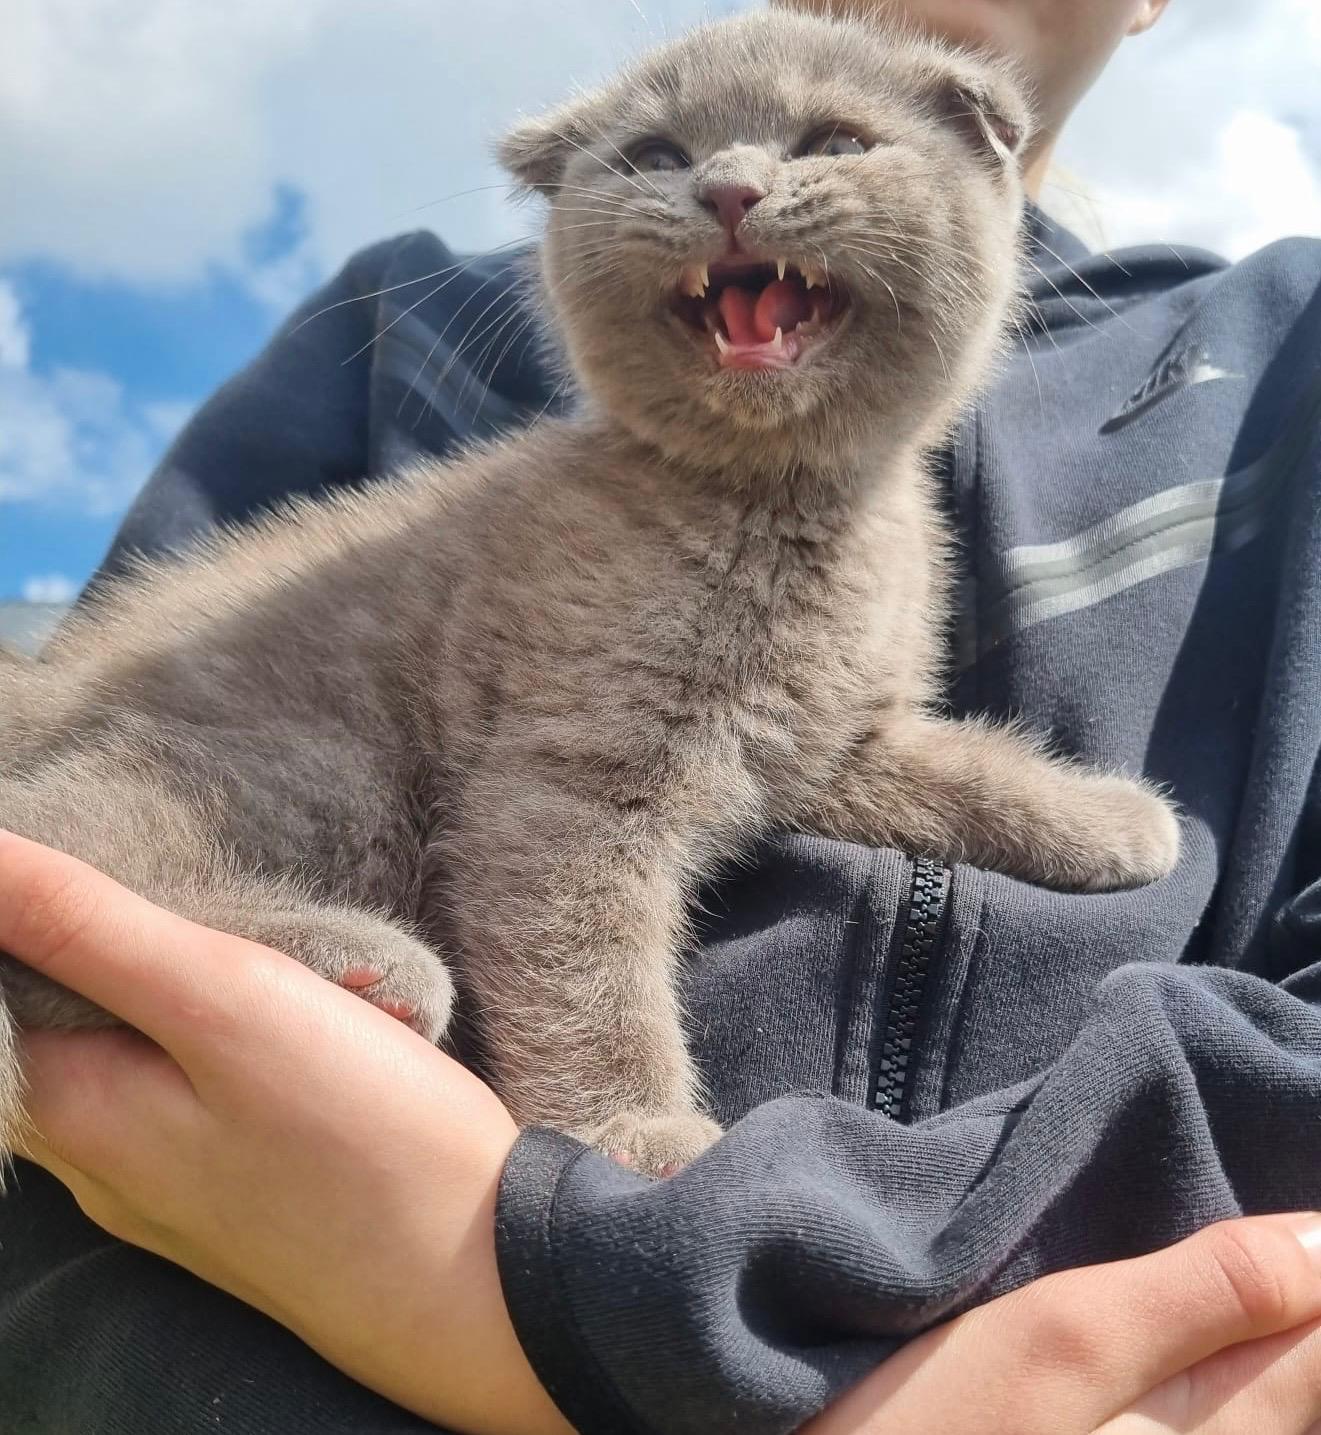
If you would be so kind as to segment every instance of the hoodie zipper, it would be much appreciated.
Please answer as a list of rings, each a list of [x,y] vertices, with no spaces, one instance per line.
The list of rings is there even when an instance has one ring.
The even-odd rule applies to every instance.
[[[904,918],[903,938],[891,981],[872,1096],[873,1108],[897,1121],[905,1118],[910,1093],[911,1063],[929,970],[940,943],[949,886],[950,872],[934,859],[922,857],[914,859],[912,882]]]

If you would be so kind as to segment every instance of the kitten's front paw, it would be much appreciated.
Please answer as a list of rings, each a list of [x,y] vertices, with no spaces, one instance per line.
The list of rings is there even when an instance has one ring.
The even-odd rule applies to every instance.
[[[1181,839],[1174,805],[1147,785],[1118,777],[1093,778],[1087,814],[1092,832],[1089,844],[1091,863],[1085,863],[1082,879],[1075,884],[1075,890],[1099,892],[1137,888],[1166,876],[1176,867]]]
[[[662,1115],[626,1112],[589,1132],[582,1133],[582,1138],[597,1149],[646,1174],[658,1177],[671,1176],[688,1164],[719,1139],[722,1130],[713,1120],[694,1112],[678,1112]]]
[[[441,960],[429,951],[421,962],[412,953],[403,961],[396,960],[386,965],[370,960],[353,965],[338,978],[338,984],[411,1027],[433,1044],[439,1041],[448,1027],[454,1000],[453,983]]]

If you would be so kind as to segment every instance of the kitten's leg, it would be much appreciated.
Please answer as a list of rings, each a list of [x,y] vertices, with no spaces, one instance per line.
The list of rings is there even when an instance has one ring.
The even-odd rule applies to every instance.
[[[1023,733],[977,720],[950,721],[900,715],[885,720],[856,747],[824,799],[796,819],[806,831],[982,866],[1061,890],[1104,891],[1139,886],[1168,874],[1178,858],[1179,833],[1173,807],[1146,784],[1051,757]]]
[[[444,960],[405,927],[389,918],[360,909],[321,902],[289,884],[231,875],[217,876],[176,888],[141,893],[162,907],[208,927],[254,941],[291,956],[329,980],[343,986],[407,1024],[434,1043],[446,1033],[453,1004],[453,984]],[[53,983],[19,961],[0,953],[0,990],[19,1025],[44,1029],[75,1029],[113,1024],[115,1020],[85,999]]]
[[[153,780],[145,764],[106,760],[66,760],[13,782],[0,781],[0,826],[79,857],[150,900],[189,919],[281,950],[409,1023],[431,1040],[437,1040],[448,1024],[453,996],[451,979],[442,959],[401,924],[367,911],[323,902],[290,881],[239,873],[216,840],[205,807]],[[105,1025],[110,1020],[102,1010],[0,953],[0,993],[12,1019],[22,1026],[51,1028]],[[16,1062],[0,1013],[0,1149],[5,1148],[21,1103]]]
[[[467,791],[458,828],[444,843],[451,909],[461,956],[458,978],[473,1007],[491,1080],[520,1125],[552,1125],[661,1175],[689,1161],[719,1136],[718,1128],[699,1109],[698,1081],[685,1044],[675,986],[676,958],[682,943],[691,850],[676,831],[647,810],[580,795],[510,764],[506,771],[478,773]]]

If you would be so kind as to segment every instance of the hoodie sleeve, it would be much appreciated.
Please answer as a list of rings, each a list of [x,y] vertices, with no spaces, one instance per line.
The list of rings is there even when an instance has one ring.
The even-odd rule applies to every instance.
[[[499,1216],[501,1274],[517,1330],[543,1382],[582,1435],[706,1435],[713,1411],[730,1411],[726,1427],[755,1435],[789,1435],[912,1335],[967,1308],[1054,1270],[1156,1250],[1219,1218],[1321,1205],[1321,964],[1307,967],[1282,987],[1246,974],[1150,965],[1124,966],[1101,985],[1093,1014],[1062,1057],[1038,1078],[908,1127],[835,1099],[800,1094],[755,1109],[695,1164],[668,1182],[652,1184],[560,1136],[538,1131],[524,1135],[505,1172]],[[1314,888],[1292,921],[1308,925],[1314,955],[1321,954],[1321,888]]]
[[[466,268],[435,236],[420,232],[383,241],[354,255],[334,278],[300,305],[247,367],[223,384],[190,420],[138,494],[89,588],[122,570],[131,554],[155,555],[179,549],[218,524],[240,522],[287,497],[322,493],[375,476],[379,455],[373,451],[372,431],[382,418],[377,340],[390,329],[392,301],[409,314],[419,281]],[[457,442],[441,415],[432,410],[423,431],[410,430],[409,437],[432,453],[443,454]],[[423,286],[428,312],[442,328],[452,296]]]

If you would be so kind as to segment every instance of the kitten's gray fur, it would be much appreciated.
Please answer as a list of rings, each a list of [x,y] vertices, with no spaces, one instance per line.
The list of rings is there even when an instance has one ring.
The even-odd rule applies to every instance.
[[[1141,884],[1169,871],[1178,847],[1173,811],[1146,786],[1053,759],[1020,731],[934,716],[938,638],[945,620],[941,533],[922,460],[989,372],[1014,305],[1022,195],[1003,120],[1027,126],[1016,84],[995,66],[896,31],[775,11],[714,24],[650,53],[613,84],[515,130],[501,150],[512,173],[552,199],[543,263],[547,301],[583,396],[581,412],[361,494],[304,505],[143,572],[62,633],[44,665],[0,664],[0,824],[77,855],[175,912],[285,950],[335,981],[364,964],[384,973],[371,999],[408,1004],[429,1039],[447,1031],[455,989],[480,1034],[487,1072],[519,1122],[554,1124],[657,1171],[690,1159],[714,1138],[683,1039],[673,980],[694,884],[767,827],[791,827],[983,865],[1058,888],[1096,890]],[[695,193],[713,175],[766,191],[738,231],[746,249],[820,263],[853,301],[832,337],[794,370],[772,373],[718,369],[709,340],[685,328],[668,307],[684,265],[723,253],[728,236]],[[13,1022],[79,1025],[105,1017],[20,965],[0,958]],[[837,122],[880,141],[863,155],[786,159],[807,131]],[[681,142],[692,169],[625,174],[619,153],[648,134]],[[10,1019],[0,1007],[0,1130],[13,1131],[21,1110]]]

